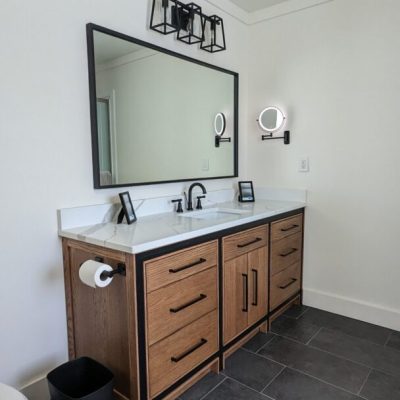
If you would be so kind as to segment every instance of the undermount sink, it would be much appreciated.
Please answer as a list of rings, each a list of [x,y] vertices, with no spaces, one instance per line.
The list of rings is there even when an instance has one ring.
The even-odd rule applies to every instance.
[[[246,210],[231,209],[227,208],[212,208],[196,211],[181,214],[182,217],[197,219],[210,220],[220,219],[236,215],[242,215],[250,213]]]

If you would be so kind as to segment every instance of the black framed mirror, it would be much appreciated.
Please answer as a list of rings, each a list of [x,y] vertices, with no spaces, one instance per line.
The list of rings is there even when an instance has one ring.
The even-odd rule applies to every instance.
[[[233,178],[238,176],[238,93],[239,75],[235,72],[202,62],[94,24],[87,24],[87,35],[90,97],[94,188],[105,188],[211,179]],[[227,121],[226,125],[232,131],[224,133],[233,140],[225,146],[216,149],[214,127],[215,115],[222,111]]]

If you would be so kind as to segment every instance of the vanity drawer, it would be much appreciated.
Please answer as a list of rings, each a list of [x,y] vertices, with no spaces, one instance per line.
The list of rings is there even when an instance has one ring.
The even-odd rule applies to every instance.
[[[211,311],[217,308],[217,285],[218,279],[216,266],[152,292],[147,295],[147,310],[148,342],[150,346],[155,343]]]
[[[163,340],[155,344],[149,348],[149,371],[150,393],[152,398],[168,387],[195,367],[204,361],[218,350],[218,324],[217,311],[215,310]]]
[[[271,277],[270,292],[270,312],[276,308],[289,298],[300,290],[301,282],[301,263],[299,262],[287,268],[279,273]]]
[[[288,236],[302,231],[303,220],[303,216],[304,215],[300,214],[293,217],[287,218],[271,224],[271,241],[273,242],[279,240]]]
[[[302,252],[302,233],[300,232],[290,236],[281,240],[272,243],[271,248],[271,275],[274,275],[280,272],[289,266],[301,260]]]
[[[262,225],[262,226],[242,232],[228,236],[223,238],[223,256],[225,261],[231,259],[235,258],[241,255],[249,252],[253,250],[264,246],[268,246],[268,225]]]
[[[149,261],[145,262],[146,278],[146,287],[148,293],[159,288],[175,282],[213,266],[217,265],[218,246],[217,241],[212,241],[204,244],[180,251]]]

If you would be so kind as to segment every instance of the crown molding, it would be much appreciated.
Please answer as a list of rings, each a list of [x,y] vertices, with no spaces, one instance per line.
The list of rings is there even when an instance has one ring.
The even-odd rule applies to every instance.
[[[205,1],[241,22],[247,25],[253,25],[265,21],[286,15],[323,4],[330,2],[335,0],[288,0],[282,3],[274,5],[258,11],[250,13],[245,11],[228,0],[203,0]]]

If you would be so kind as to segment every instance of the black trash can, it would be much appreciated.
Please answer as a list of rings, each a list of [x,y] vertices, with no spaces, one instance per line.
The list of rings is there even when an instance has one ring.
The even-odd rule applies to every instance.
[[[66,363],[58,367],[49,373],[47,377],[51,400],[114,400],[113,394],[114,378],[113,373],[108,369],[96,361],[88,357],[82,357]]]

